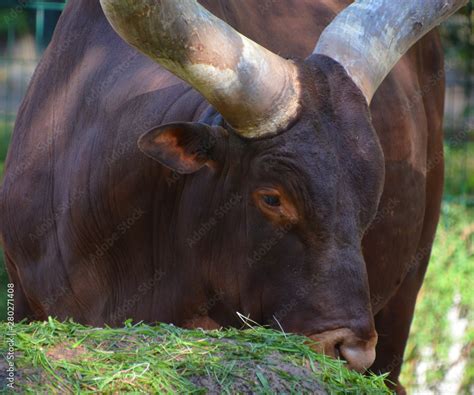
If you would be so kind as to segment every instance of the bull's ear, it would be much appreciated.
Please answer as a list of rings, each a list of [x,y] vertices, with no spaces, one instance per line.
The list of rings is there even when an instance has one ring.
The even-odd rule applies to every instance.
[[[217,147],[220,143],[222,139],[222,135],[226,133],[224,129],[218,126],[209,126],[205,124],[197,123],[170,123],[172,124],[163,125],[146,133],[140,137],[138,143],[139,149],[149,157],[180,174],[190,174],[197,171],[206,165],[211,166],[215,164]]]

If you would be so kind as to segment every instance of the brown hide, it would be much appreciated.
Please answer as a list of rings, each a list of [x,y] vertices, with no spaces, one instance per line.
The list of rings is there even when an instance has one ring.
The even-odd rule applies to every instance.
[[[170,122],[203,120],[208,106],[197,92],[128,46],[111,30],[96,0],[71,0],[62,16],[52,42],[39,65],[19,113],[7,161],[0,199],[0,234],[4,244],[9,275],[16,287],[16,318],[45,319],[49,314],[62,319],[69,317],[88,325],[119,325],[128,317],[149,322],[164,321],[186,326],[240,325],[232,308],[244,314],[255,311],[255,319],[268,322],[275,313],[290,317],[297,314],[294,299],[273,308],[269,318],[253,304],[266,296],[254,294],[259,281],[248,279],[241,267],[247,259],[241,249],[247,224],[236,208],[249,197],[233,187],[252,174],[251,161],[242,156],[240,142],[221,153],[229,176],[211,188],[200,187],[209,184],[214,174],[210,166],[190,177],[177,174],[145,156],[137,147],[137,139],[148,130]],[[433,31],[413,47],[401,60],[380,87],[371,104],[372,123],[378,136],[385,160],[385,180],[377,215],[367,230],[362,245],[379,342],[374,370],[392,371],[391,380],[397,380],[416,297],[425,272],[438,219],[443,180],[442,123],[444,89],[443,58],[438,34]],[[229,1],[204,0],[200,3],[245,35],[283,57],[303,59],[310,55],[322,30],[340,10],[350,2],[341,0]],[[317,319],[318,331],[343,325],[348,316],[362,320],[369,309],[361,295],[361,303],[345,299],[343,287],[319,307],[328,320]],[[212,265],[224,257],[236,277],[226,277]],[[270,266],[261,267],[260,277],[281,281]],[[285,251],[276,245],[272,253],[279,257],[299,254],[298,249]],[[358,192],[377,196],[369,181],[360,183]],[[288,329],[310,334],[310,330],[294,320]],[[333,80],[325,92],[338,96],[338,86]],[[306,274],[289,267],[288,279]],[[340,303],[345,303],[344,314],[333,318]],[[324,61],[314,59],[314,70],[324,69]],[[363,111],[361,107],[347,103],[347,111]],[[364,272],[353,272],[355,277],[364,285]],[[279,136],[279,142],[291,144],[292,137]],[[370,323],[357,322],[354,327],[370,327]],[[320,133],[323,139],[330,139],[329,130]],[[337,107],[341,117],[345,110],[341,102]],[[301,311],[300,321],[312,321]],[[267,299],[275,296],[269,287]],[[222,215],[215,212],[228,206]],[[318,111],[327,108],[319,102]]]

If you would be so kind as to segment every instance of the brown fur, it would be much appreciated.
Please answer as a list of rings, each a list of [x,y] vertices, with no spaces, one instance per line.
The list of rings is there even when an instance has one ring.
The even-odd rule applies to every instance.
[[[128,317],[149,322],[164,321],[191,327],[203,322],[240,326],[236,310],[259,322],[276,326],[274,316],[285,329],[309,335],[346,326],[362,337],[369,336],[375,326],[379,336],[374,371],[391,371],[390,379],[397,380],[417,294],[423,280],[438,219],[443,180],[442,148],[443,60],[438,34],[430,33],[403,57],[376,93],[371,106],[372,121],[360,93],[336,63],[320,55],[298,61],[304,90],[302,115],[289,130],[273,138],[254,141],[242,140],[226,127],[197,92],[125,44],[109,27],[96,0],[71,0],[65,10],[51,44],[38,67],[20,111],[7,160],[0,200],[0,233],[5,248],[8,273],[16,288],[16,318],[44,319],[50,315],[94,325],[119,325]],[[201,3],[247,36],[282,56],[304,59],[310,54],[322,30],[348,2],[340,0],[263,2],[259,0],[205,1]],[[184,176],[167,168],[140,152],[136,141],[146,131],[170,122],[206,121],[212,139],[193,140],[193,156],[199,150],[202,170]],[[253,191],[268,184],[278,186],[291,197],[300,220],[279,228],[266,217],[252,199]],[[174,142],[174,148],[186,157],[190,141]],[[256,261],[253,254],[270,241],[271,247]],[[431,92],[420,99],[417,92],[429,85]]]

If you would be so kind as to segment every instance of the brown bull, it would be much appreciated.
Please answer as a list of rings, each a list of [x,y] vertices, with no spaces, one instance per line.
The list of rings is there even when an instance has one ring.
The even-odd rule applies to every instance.
[[[369,0],[348,6],[350,1],[323,0],[246,1],[188,0],[101,0],[102,6],[95,0],[69,0],[50,45],[33,78],[16,123],[0,197],[0,227],[9,275],[15,286],[16,318],[44,319],[49,315],[93,325],[119,325],[127,318],[149,322],[163,321],[189,327],[241,326],[237,311],[260,323],[311,336],[327,354],[346,359],[350,368],[386,372],[403,392],[397,380],[417,296],[427,265],[438,219],[443,182],[442,131],[444,84],[442,51],[437,33],[428,31],[465,4],[465,0],[402,1]]]

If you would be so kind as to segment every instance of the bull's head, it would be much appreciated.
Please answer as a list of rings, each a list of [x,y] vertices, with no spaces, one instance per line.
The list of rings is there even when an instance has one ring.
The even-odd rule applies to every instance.
[[[284,59],[238,33],[193,0],[100,0],[107,18],[122,38],[200,91],[217,111],[199,123],[179,123],[162,126],[142,136],[138,145],[149,156],[179,173],[196,173],[206,166],[208,174],[202,180],[211,184],[209,194],[218,189],[221,196],[230,191],[237,191],[241,197],[233,214],[223,218],[229,237],[213,239],[238,247],[242,253],[216,263],[211,278],[216,289],[224,289],[226,305],[245,310],[253,319],[265,324],[279,323],[285,330],[303,333],[317,340],[326,354],[344,357],[352,368],[362,370],[374,363],[376,336],[372,314],[366,269],[361,249],[362,236],[376,213],[384,182],[384,163],[383,154],[371,122],[369,104],[376,90],[393,66],[415,41],[468,1],[464,0],[443,0],[403,2],[403,6],[391,0],[369,0],[353,4],[341,13],[323,32],[313,54],[303,61]],[[225,250],[226,245],[214,245],[214,249]]]

